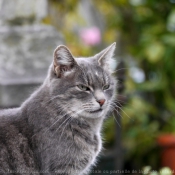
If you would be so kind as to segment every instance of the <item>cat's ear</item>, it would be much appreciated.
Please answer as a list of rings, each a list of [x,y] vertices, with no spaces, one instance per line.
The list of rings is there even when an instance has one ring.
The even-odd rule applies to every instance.
[[[114,43],[109,46],[105,49],[101,51],[101,52],[96,55],[95,56],[96,59],[98,63],[98,65],[109,71],[110,71],[110,65],[112,61],[112,57],[113,57],[116,45],[115,41]]]
[[[54,72],[57,76],[59,78],[72,72],[77,64],[71,53],[67,47],[63,45],[61,45],[57,47],[54,52],[54,59],[53,66]]]

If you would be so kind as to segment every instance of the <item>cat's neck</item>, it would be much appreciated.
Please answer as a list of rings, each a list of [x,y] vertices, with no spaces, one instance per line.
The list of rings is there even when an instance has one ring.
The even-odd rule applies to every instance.
[[[91,131],[94,133],[100,133],[102,124],[103,122],[103,118],[101,117],[97,118],[87,118],[83,119],[84,121],[88,123],[91,127]]]

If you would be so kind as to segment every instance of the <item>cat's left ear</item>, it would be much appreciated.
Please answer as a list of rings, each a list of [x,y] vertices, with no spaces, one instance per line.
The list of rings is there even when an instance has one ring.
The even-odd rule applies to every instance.
[[[110,71],[111,67],[110,69],[110,65],[112,61],[112,57],[113,57],[116,45],[115,41],[114,43],[109,46],[105,49],[101,51],[101,52],[96,55],[95,56],[95,57],[98,62],[98,64],[106,70]]]
[[[56,77],[61,78],[63,76],[65,76],[69,74],[73,71],[74,71],[75,68],[77,64],[74,58],[69,50],[66,46],[62,45],[61,45],[57,47],[54,52],[54,60],[53,65],[54,73],[58,76]]]

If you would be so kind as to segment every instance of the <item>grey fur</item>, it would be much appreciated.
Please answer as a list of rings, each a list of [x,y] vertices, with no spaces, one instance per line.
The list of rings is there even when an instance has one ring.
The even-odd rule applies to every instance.
[[[0,174],[46,174],[83,175],[87,174],[95,163],[98,155],[102,148],[102,142],[100,133],[103,121],[111,109],[115,94],[115,88],[116,84],[114,79],[111,75],[107,62],[111,59],[115,48],[115,43],[93,57],[85,58],[74,58],[68,49],[64,46],[60,46],[55,50],[53,64],[51,65],[46,79],[39,89],[34,92],[19,108],[4,110],[0,110]],[[110,85],[109,87],[104,85]]]

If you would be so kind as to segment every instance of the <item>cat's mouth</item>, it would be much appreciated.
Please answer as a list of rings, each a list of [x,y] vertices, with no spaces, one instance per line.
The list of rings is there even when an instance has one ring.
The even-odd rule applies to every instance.
[[[101,107],[100,109],[92,111],[87,111],[90,113],[94,113],[101,112],[102,111]]]

